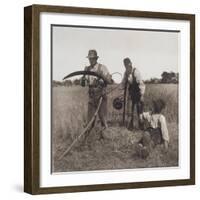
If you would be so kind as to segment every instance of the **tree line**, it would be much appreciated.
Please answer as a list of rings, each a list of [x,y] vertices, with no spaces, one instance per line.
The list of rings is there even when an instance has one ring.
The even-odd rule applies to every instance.
[[[154,84],[163,83],[172,83],[177,84],[179,81],[179,74],[174,72],[167,72],[165,71],[161,74],[161,78],[152,78],[148,80],[145,80],[145,81],[146,84],[150,83]],[[62,82],[61,81],[57,81],[53,80],[52,85],[55,87],[59,86],[63,86],[68,87],[81,85],[81,81],[80,78],[78,79],[70,80],[66,80]],[[113,80],[113,84],[115,84],[114,82]]]
[[[152,78],[148,80],[145,81],[145,83],[155,83],[153,84],[160,83],[171,83],[178,84],[179,80],[179,74],[174,72],[167,72],[165,71],[161,74],[161,78]]]

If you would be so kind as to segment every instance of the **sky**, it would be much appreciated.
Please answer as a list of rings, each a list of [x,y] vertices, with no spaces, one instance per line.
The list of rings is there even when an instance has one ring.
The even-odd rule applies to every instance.
[[[123,65],[123,59],[128,56],[132,61],[133,65],[139,70],[144,80],[156,77],[160,78],[162,71],[169,71],[178,72],[178,48],[179,44],[178,42],[179,32],[171,32],[132,30],[106,29],[88,28],[56,26],[53,26],[52,35],[52,66],[53,80],[61,81],[64,76],[74,71],[82,70],[89,65],[88,59],[86,58],[89,49],[96,49],[99,57],[98,62],[107,66],[110,73],[118,72],[122,74],[125,69]],[[116,78],[116,82],[120,82],[121,76],[113,75],[114,81]]]

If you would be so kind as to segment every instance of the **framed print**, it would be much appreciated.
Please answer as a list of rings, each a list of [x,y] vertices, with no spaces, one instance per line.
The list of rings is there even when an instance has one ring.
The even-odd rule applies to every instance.
[[[38,5],[34,5],[24,8],[24,95],[24,191],[31,194],[71,192],[169,186],[195,184],[195,16],[191,14],[151,12],[136,11]]]

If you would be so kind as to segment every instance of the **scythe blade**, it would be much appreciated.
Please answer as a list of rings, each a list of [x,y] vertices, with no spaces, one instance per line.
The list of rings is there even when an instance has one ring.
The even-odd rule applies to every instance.
[[[64,80],[71,77],[79,75],[89,75],[94,76],[98,78],[103,80],[106,85],[107,83],[107,82],[105,78],[99,74],[95,72],[91,71],[78,71],[71,73],[64,77],[63,80]]]

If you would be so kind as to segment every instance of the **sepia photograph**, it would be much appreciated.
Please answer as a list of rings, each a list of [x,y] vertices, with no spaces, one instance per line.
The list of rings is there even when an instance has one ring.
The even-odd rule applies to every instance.
[[[51,24],[51,169],[52,173],[107,170],[140,169],[175,167],[179,167],[179,76],[180,54],[180,30],[163,30],[124,28],[116,28]]]
[[[24,181],[25,191],[32,194],[41,194],[139,188],[184,185],[195,185],[195,15],[184,13],[173,13],[74,7],[43,5],[33,5],[25,8],[24,29],[25,42],[24,47],[25,101],[24,144]]]

